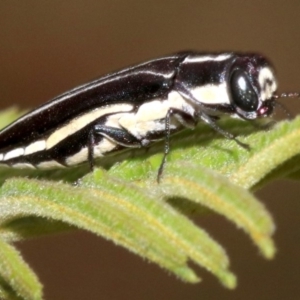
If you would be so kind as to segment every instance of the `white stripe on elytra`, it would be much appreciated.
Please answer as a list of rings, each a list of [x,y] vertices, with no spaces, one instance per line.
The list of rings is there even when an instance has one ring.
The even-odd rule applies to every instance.
[[[46,161],[42,162],[35,166],[39,169],[44,169],[61,168],[65,168],[65,166],[61,164],[54,160],[50,160],[52,161]]]
[[[210,55],[203,55],[191,56],[187,56],[187,58],[183,61],[188,63],[190,62],[192,63],[195,62],[199,62],[216,61],[222,61],[230,58],[234,54],[229,53],[228,54]]]
[[[115,148],[117,144],[114,142],[106,138],[103,138],[100,143],[94,148],[94,157],[101,157],[106,153],[111,151]]]
[[[100,143],[93,148],[93,156],[94,158],[101,157],[106,153],[111,151],[116,147],[116,143],[106,138],[103,138]],[[87,161],[88,157],[88,149],[89,148],[85,147],[75,154],[71,156],[66,159],[66,164],[70,166],[79,164],[80,163]]]
[[[41,140],[39,141],[37,141],[24,148],[17,148],[10,151],[6,153],[2,154],[0,154],[0,161],[5,161],[22,156],[31,154],[36,152],[41,151],[45,149],[46,145],[45,141]]]
[[[46,141],[46,150],[50,149],[56,145],[67,137],[75,133],[97,119],[108,114],[120,112],[127,112],[133,109],[133,105],[129,104],[118,104],[110,106],[95,109],[76,118],[71,120],[70,122],[63,126],[58,129],[51,134]]]
[[[31,117],[41,113],[43,111],[70,98],[82,93],[88,91],[111,81],[116,80],[121,76],[125,77],[124,73],[129,71],[129,74],[125,76],[132,76],[131,70],[135,69],[138,67],[142,67],[152,61],[147,61],[147,62],[125,69],[119,71],[114,73],[109,74],[93,81],[76,87],[54,98],[47,102],[39,108],[37,108],[29,113],[21,117],[10,125],[6,127],[3,131],[4,132],[8,130],[13,126]],[[166,78],[171,78],[174,74],[175,71],[172,71],[162,75]],[[168,58],[173,59],[178,57],[176,56],[172,56],[168,57],[163,57],[154,61],[164,60]],[[147,72],[142,70],[140,73]]]
[[[29,145],[25,148],[24,155],[27,155],[32,154],[36,152],[43,151],[46,147],[46,142],[43,140],[40,140],[36,141]]]
[[[13,150],[12,150],[8,152],[4,155],[3,161],[7,161],[7,160],[21,156],[24,154],[24,149],[22,148],[18,148]]]
[[[125,113],[117,120],[114,119],[114,116],[110,116],[107,121],[105,125],[112,126],[116,126],[117,121],[118,123],[117,127],[124,128],[132,134],[139,139],[143,138],[150,132],[157,132],[165,130],[165,123],[160,120],[164,120],[170,108],[176,108],[182,111],[185,111],[193,115],[193,108],[178,92],[172,91],[174,92],[170,92],[167,99],[158,99],[147,102],[141,105],[137,111],[138,112]],[[179,124],[172,118],[171,128],[174,128],[174,124]]]
[[[35,168],[32,164],[26,163],[17,163],[12,165],[13,168],[24,169],[35,169]]]
[[[82,162],[87,161],[88,157],[88,149],[86,146],[84,149],[83,147],[80,151],[73,155],[68,157],[65,161],[66,164],[70,166],[75,165],[76,165]]]

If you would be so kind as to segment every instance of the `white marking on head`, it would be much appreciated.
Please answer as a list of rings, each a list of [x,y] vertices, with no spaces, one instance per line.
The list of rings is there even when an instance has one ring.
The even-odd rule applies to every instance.
[[[48,138],[46,142],[46,149],[50,149],[56,145],[67,137],[75,133],[86,126],[99,118],[108,114],[120,112],[124,112],[132,110],[133,105],[129,104],[118,104],[110,106],[95,109],[80,116],[72,120],[68,123],[52,133]]]
[[[277,88],[277,83],[276,78],[274,72],[271,68],[268,67],[264,67],[259,71],[258,80],[261,90],[260,96],[261,96],[262,101],[269,99],[272,97]]]
[[[46,161],[42,162],[35,166],[39,169],[50,169],[61,168],[65,168],[65,166],[61,164],[54,160],[50,160],[52,161]]]
[[[23,156],[24,152],[24,149],[22,148],[18,148],[13,150],[12,150],[8,152],[4,155],[4,157],[3,161],[7,161],[7,160],[21,156]]]
[[[37,152],[42,151],[46,148],[46,142],[43,140],[38,140],[40,141],[36,141],[29,145],[25,148],[24,155],[27,155],[32,154]]]
[[[222,61],[230,58],[231,56],[232,58],[232,54],[228,53],[229,54],[210,55],[205,55],[189,56],[183,61],[186,62],[192,62],[190,63],[196,62],[200,62],[217,61]]]
[[[206,104],[230,104],[230,99],[228,94],[227,87],[226,83],[222,83],[220,84],[209,84],[192,89],[191,92],[194,98],[198,100],[200,102]]]

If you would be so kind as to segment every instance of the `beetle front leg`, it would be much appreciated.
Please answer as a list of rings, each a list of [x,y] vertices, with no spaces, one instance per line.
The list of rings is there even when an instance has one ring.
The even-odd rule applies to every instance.
[[[215,117],[210,116],[203,111],[205,111],[205,107],[195,98],[186,85],[181,82],[177,80],[175,83],[176,85],[176,89],[185,97],[198,104],[198,111],[195,117],[198,121],[200,119],[206,123],[212,128],[220,134],[229,139],[231,139],[235,141],[238,145],[247,150],[250,150],[250,146],[248,144],[242,143],[238,138],[237,140],[236,136],[224,130],[220,127],[217,125]]]
[[[165,120],[165,136],[164,155],[158,171],[157,177],[157,181],[159,184],[162,175],[164,166],[166,162],[166,158],[169,152],[170,148],[170,133],[171,135],[170,126],[171,118],[173,117],[180,123],[185,127],[191,128],[193,129],[196,127],[197,123],[196,119],[191,115],[181,110],[174,108],[170,108],[167,113]]]
[[[235,135],[225,130],[224,130],[220,127],[218,125],[214,119],[213,119],[209,116],[203,113],[201,113],[200,116],[201,119],[206,123],[213,129],[217,132],[222,135],[228,139],[234,140],[238,145],[245,149],[249,151],[250,150],[250,146],[247,144],[242,142],[238,139],[237,139]]]
[[[125,147],[136,148],[144,146],[143,143],[127,131],[123,129],[96,124],[92,129],[89,134],[88,141],[88,160],[90,165],[90,169],[93,170],[94,168],[94,148],[96,144],[95,141],[95,135],[101,135],[115,142],[116,144],[121,145]]]

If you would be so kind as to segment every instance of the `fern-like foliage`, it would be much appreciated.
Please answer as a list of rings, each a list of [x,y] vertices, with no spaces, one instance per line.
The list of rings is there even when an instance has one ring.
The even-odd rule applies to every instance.
[[[85,229],[112,241],[168,270],[182,280],[192,283],[200,282],[200,278],[187,263],[192,261],[213,273],[226,288],[235,288],[236,278],[229,268],[229,259],[223,247],[203,229],[193,223],[189,217],[191,211],[203,212],[209,210],[222,215],[247,233],[265,258],[272,259],[276,251],[272,237],[275,226],[270,214],[261,202],[257,200],[251,191],[277,178],[289,178],[298,179],[300,172],[300,117],[290,122],[281,122],[268,132],[255,129],[250,123],[234,120],[223,121],[220,125],[225,129],[239,136],[241,140],[251,146],[251,151],[244,150],[233,141],[222,138],[205,125],[201,125],[194,131],[184,131],[172,137],[170,152],[160,185],[156,183],[156,174],[162,158],[162,143],[158,143],[147,151],[141,150],[126,152],[98,163],[104,167],[89,173],[86,166],[57,171],[31,171],[0,168],[0,299],[42,299],[42,287],[36,276],[11,243],[15,241],[78,228]],[[4,126],[18,116],[18,110],[11,109],[0,113],[0,126]]]

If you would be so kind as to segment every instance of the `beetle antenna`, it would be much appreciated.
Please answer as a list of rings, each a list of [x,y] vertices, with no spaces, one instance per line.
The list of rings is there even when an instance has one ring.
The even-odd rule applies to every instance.
[[[284,92],[279,95],[275,95],[273,96],[275,100],[282,98],[300,98],[300,93],[296,92],[290,92],[288,93]],[[277,106],[286,114],[288,119],[292,119],[292,116],[290,112],[286,107],[285,105],[279,102],[275,101],[274,102],[275,106]]]
[[[276,106],[280,108],[285,114],[290,121],[292,119],[292,115],[288,109],[287,109],[285,105],[279,102],[275,101],[274,102],[274,106]]]
[[[296,92],[288,92],[290,93],[283,92],[285,93],[281,93],[280,95],[274,95],[275,100],[276,99],[283,98],[296,98],[300,97],[300,93]]]

